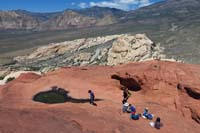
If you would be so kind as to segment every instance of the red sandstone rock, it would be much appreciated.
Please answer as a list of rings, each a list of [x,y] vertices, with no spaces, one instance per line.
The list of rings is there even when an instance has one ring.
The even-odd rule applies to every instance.
[[[40,133],[49,132],[76,132],[101,132],[144,132],[153,133],[157,132],[168,133],[168,132],[175,133],[198,133],[200,130],[200,97],[200,66],[172,62],[148,61],[149,62],[137,63],[133,63],[112,67],[108,66],[80,67],[63,68],[46,74],[42,76],[38,76],[34,74],[24,74],[17,79],[5,85],[0,87],[0,132],[14,132],[18,133],[25,132],[42,132]],[[95,92],[96,98],[103,99],[102,101],[97,101],[97,107],[93,106],[88,103],[72,103],[68,102],[61,104],[47,104],[35,102],[32,99],[35,94],[48,90],[50,87],[55,85],[70,91],[69,95],[75,98],[88,98],[88,89],[91,89]],[[122,91],[120,89],[120,83],[128,87],[132,90],[140,86],[140,89],[136,89],[136,91],[132,91],[132,95],[128,102],[136,106],[138,113],[141,113],[145,107],[149,108],[150,112],[157,116],[161,117],[164,127],[159,131],[149,126],[149,121],[141,118],[139,121],[130,120],[129,115],[121,112]],[[176,87],[180,84],[178,88]]]

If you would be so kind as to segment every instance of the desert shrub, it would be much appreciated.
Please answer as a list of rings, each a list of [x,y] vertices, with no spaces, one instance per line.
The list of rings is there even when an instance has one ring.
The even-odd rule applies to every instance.
[[[0,80],[3,80],[4,78],[4,76],[0,76]]]
[[[11,77],[7,79],[6,82],[6,83],[11,81],[15,79],[15,77]]]

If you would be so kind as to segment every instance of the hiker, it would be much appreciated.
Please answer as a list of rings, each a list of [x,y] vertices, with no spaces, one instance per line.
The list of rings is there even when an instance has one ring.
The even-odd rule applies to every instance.
[[[91,104],[95,105],[94,100],[95,100],[95,96],[93,92],[90,90],[88,90],[88,92],[90,96],[90,104]]]
[[[139,117],[141,117],[141,114],[136,114],[134,111],[132,114],[131,112],[130,118],[134,120],[139,120]]]
[[[150,122],[150,126],[151,126],[157,129],[160,129],[163,125],[161,122],[161,121],[160,117],[157,117],[155,122]]]
[[[123,100],[126,100],[127,101],[131,94],[128,90],[128,88],[124,88],[123,93]]]
[[[125,88],[123,90],[123,100],[127,101],[128,99],[128,94]]]
[[[149,113],[148,112],[148,108],[145,108],[143,114],[143,118],[145,118],[151,120],[153,119],[153,115]]]
[[[136,108],[130,104],[129,103],[129,108],[131,113],[130,116],[131,119],[135,120],[139,120],[139,116],[140,118],[141,114],[136,114]]]
[[[123,107],[122,109],[123,113],[128,113],[129,102],[128,104],[126,100],[124,100],[122,101]]]
[[[130,104],[129,105],[129,109],[131,113],[135,113],[136,111],[135,107]]]

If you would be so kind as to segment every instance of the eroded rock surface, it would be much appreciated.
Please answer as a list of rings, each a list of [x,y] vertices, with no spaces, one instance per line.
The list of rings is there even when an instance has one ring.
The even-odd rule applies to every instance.
[[[131,121],[129,115],[121,113],[122,90],[120,89],[123,84],[129,88],[138,86],[141,88],[136,91],[131,91],[132,94],[128,101],[136,107],[138,113],[142,113],[144,108],[148,107],[150,112],[154,114],[156,118],[159,116],[164,125],[159,132],[166,133],[172,132],[173,133],[198,133],[200,129],[199,123],[200,111],[199,92],[200,66],[173,62],[166,62],[156,60],[154,61],[150,61],[137,63],[133,63],[115,66],[99,66],[65,67],[52,72],[47,73],[41,76],[32,73],[28,74],[22,74],[21,76],[5,85],[0,87],[0,106],[1,104],[0,123],[1,127],[0,131],[9,132],[15,131],[16,133],[25,132],[66,132],[66,131],[75,132],[134,132],[154,133],[158,131],[148,125],[150,121],[141,118],[139,121]],[[67,102],[63,104],[59,104],[51,105],[35,102],[32,100],[35,95],[41,92],[48,91],[53,86],[57,86],[69,91],[69,96],[79,99],[88,99],[88,89],[92,89],[95,93],[96,98],[103,100],[97,102],[96,100],[97,106],[93,106],[86,102],[81,102],[77,103],[73,102]],[[16,124],[12,123],[17,120]]]

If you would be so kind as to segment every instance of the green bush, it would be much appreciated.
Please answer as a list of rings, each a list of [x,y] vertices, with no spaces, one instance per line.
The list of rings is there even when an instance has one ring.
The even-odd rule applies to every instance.
[[[6,83],[11,81],[15,79],[15,77],[11,77],[7,79],[6,82]]]
[[[2,76],[0,76],[0,80],[3,80],[5,78]]]

